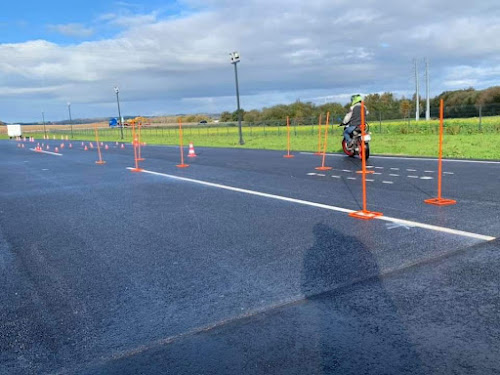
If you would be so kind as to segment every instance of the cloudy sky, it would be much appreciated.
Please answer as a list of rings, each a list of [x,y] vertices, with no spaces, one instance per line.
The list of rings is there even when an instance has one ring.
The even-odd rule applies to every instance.
[[[147,115],[231,111],[235,109],[234,71],[229,62],[229,51],[240,51],[242,61],[238,66],[242,107],[248,110],[297,100],[312,101],[318,104],[333,100],[343,102],[353,93],[395,92],[399,95],[411,95],[414,88],[412,59],[418,58],[423,80],[423,58],[429,57],[431,72],[431,94],[472,86],[478,89],[500,84],[500,1],[482,0],[476,3],[462,0],[388,0],[384,1],[364,0],[353,1],[335,0],[155,0],[133,1],[83,0],[24,0],[4,2],[0,15],[0,119],[8,122],[40,120],[42,110],[48,120],[68,119],[67,102],[71,102],[73,117],[116,116],[116,99],[113,87],[118,84],[123,113],[127,115]]]

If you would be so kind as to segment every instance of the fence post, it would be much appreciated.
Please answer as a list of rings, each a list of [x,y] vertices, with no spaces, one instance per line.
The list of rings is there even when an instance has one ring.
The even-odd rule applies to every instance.
[[[482,105],[480,105],[479,108],[479,132],[483,131],[482,130]]]

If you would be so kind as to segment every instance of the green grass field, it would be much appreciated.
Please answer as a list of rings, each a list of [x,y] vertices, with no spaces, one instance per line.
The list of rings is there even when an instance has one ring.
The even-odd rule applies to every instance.
[[[435,157],[438,153],[438,121],[423,122],[410,124],[401,120],[380,125],[376,123],[371,126],[372,138],[371,149],[373,154],[423,156]],[[470,119],[455,119],[446,121],[446,125],[443,150],[444,157],[455,158],[500,159],[500,134],[499,117],[482,119],[482,129],[478,129],[478,124]],[[287,141],[286,127],[266,126],[252,127],[244,126],[243,131],[245,145],[239,146],[238,128],[234,126],[204,127],[192,126],[184,128],[184,144],[191,142],[196,146],[221,147],[240,147],[254,149],[286,150]],[[291,128],[291,151],[318,151],[318,126],[296,126]],[[144,128],[141,135],[142,141],[151,144],[179,145],[179,133],[177,128]],[[341,152],[342,127],[334,126],[329,128],[327,152]],[[99,131],[100,140],[107,142],[121,141],[119,129],[106,128]],[[94,130],[74,130],[74,140],[95,141]],[[124,142],[132,142],[131,129],[124,129]],[[61,135],[70,135],[69,131],[50,132],[51,138],[55,135],[59,140]],[[41,139],[43,134],[36,133],[34,138]]]

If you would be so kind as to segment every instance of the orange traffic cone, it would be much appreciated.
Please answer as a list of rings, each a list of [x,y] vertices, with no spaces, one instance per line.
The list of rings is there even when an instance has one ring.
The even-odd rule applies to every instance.
[[[58,153],[59,151],[58,147],[55,147],[55,152]]]
[[[48,144],[46,147],[46,150],[49,150],[50,148]]]
[[[61,143],[60,148],[63,149],[64,147],[64,143]]]
[[[89,145],[92,150],[94,147],[92,141]]]
[[[105,146],[105,150],[108,150],[109,148],[107,144]]]
[[[189,148],[188,157],[191,157],[192,158],[197,156],[195,152],[194,147],[192,142],[189,143]]]
[[[124,149],[125,147],[123,143],[121,145],[121,149]]]
[[[72,144],[70,142],[69,147],[70,148],[72,148]]]
[[[88,151],[88,148],[85,144],[84,151]]]

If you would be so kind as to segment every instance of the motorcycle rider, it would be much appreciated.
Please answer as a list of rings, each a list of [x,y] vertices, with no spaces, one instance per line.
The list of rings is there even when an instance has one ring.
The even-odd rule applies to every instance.
[[[361,103],[363,99],[360,94],[356,94],[351,96],[351,106],[349,112],[345,116],[340,126],[346,126],[344,133],[344,137],[348,148],[352,148],[353,145],[352,134],[356,128],[360,127],[361,123]],[[369,113],[366,107],[364,107],[365,111],[365,119]]]

